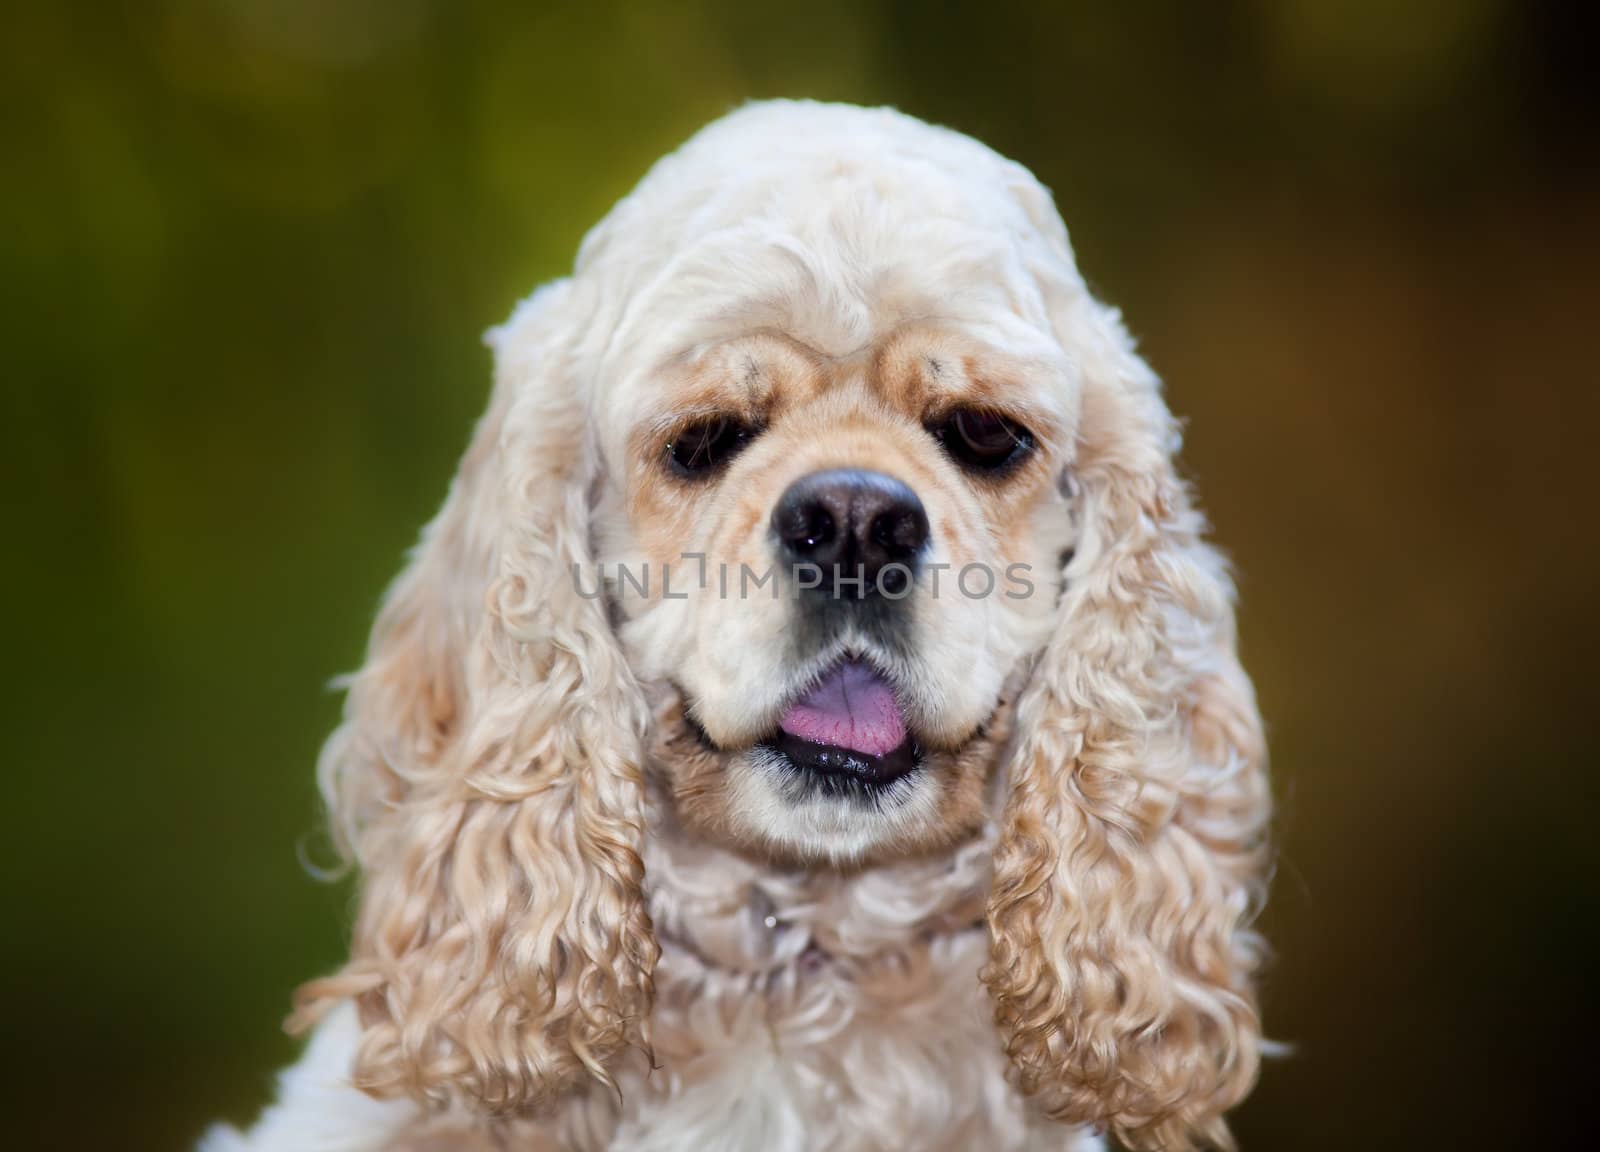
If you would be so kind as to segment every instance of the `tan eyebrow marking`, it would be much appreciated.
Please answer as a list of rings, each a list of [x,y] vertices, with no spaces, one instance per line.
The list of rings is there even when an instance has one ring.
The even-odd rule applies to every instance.
[[[900,330],[883,342],[874,358],[873,371],[880,394],[902,412],[924,422],[941,420],[958,408],[966,406],[990,409],[1025,426],[1042,447],[1057,446],[1063,433],[1063,412],[1043,397],[1038,386],[1041,378],[1057,371],[1049,365],[1020,359],[951,328],[917,324]]]
[[[674,355],[662,363],[656,371],[662,382],[661,397],[641,418],[628,435],[632,452],[652,458],[663,443],[691,424],[720,417],[735,417],[751,425],[763,425],[771,421],[777,408],[795,398],[789,393],[808,393],[819,375],[816,354],[778,333],[756,332]]]

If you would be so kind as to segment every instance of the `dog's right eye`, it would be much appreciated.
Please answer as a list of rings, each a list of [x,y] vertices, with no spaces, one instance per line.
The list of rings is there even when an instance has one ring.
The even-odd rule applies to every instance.
[[[673,471],[682,476],[696,478],[708,476],[724,466],[753,439],[757,430],[733,417],[718,417],[688,425],[680,430],[667,445],[667,456]]]

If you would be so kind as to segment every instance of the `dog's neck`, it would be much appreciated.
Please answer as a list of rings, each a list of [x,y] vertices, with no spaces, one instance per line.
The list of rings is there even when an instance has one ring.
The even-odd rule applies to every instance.
[[[663,951],[664,976],[690,975],[694,970],[722,973],[751,981],[800,975],[827,964],[848,969],[902,959],[933,946],[941,937],[980,930],[990,881],[993,834],[987,829],[965,843],[940,854],[846,871],[820,865],[811,869],[778,866],[695,838],[676,824],[669,802],[657,797],[645,854],[649,907]]]

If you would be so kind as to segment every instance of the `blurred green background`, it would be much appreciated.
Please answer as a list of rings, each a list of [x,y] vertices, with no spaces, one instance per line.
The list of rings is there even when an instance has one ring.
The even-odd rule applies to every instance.
[[[7,1144],[13,1148],[182,1149],[211,1117],[249,1118],[295,1046],[278,1031],[293,985],[339,960],[349,891],[309,879],[296,846],[317,854],[313,758],[338,709],[324,682],[357,663],[377,596],[438,501],[489,383],[479,334],[534,285],[568,268],[580,237],[659,155],[707,120],[752,96],[804,95],[893,105],[970,132],[1030,166],[1054,189],[1090,281],[1124,309],[1191,429],[1185,462],[1241,572],[1243,642],[1272,732],[1282,857],[1267,926],[1280,952],[1265,994],[1270,1029],[1298,1050],[1270,1067],[1236,1124],[1246,1150],[1556,1147],[1593,1074],[1595,871],[1595,333],[1600,324],[1600,218],[1594,6],[1469,0],[1090,5],[449,3],[424,0],[158,0],[14,7],[0,48],[3,437],[8,648],[0,685],[10,743],[3,852]]]

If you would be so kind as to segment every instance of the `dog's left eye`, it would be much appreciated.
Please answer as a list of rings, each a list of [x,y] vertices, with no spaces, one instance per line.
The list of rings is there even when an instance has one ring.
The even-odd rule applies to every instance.
[[[929,429],[957,462],[969,471],[987,473],[999,472],[1018,462],[1034,449],[1034,438],[1027,428],[1000,414],[986,409],[960,408]]]
[[[667,446],[667,455],[671,466],[679,475],[697,478],[709,475],[724,466],[747,445],[757,430],[733,417],[717,417],[689,425],[678,432]]]

